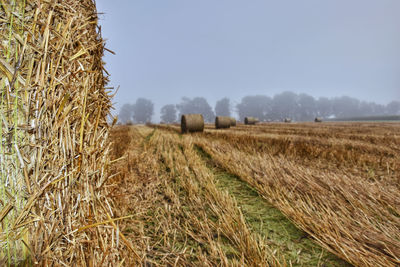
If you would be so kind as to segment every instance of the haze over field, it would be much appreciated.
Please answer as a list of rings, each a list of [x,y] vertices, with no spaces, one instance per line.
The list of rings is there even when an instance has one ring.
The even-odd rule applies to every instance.
[[[114,100],[117,113],[123,104],[135,102],[138,97],[150,98],[155,104],[155,120],[159,120],[159,111],[162,105],[179,103],[184,96],[190,97],[201,96],[206,98],[213,108],[217,100],[227,96],[235,104],[240,102],[242,97],[249,95],[273,95],[286,91],[310,94],[317,98],[322,96],[333,97],[345,95],[367,101],[385,104],[393,100],[400,100],[400,19],[400,0],[359,0],[349,1],[343,0],[265,1],[257,0],[249,2],[234,0],[214,1],[210,0],[194,1],[175,0],[163,1],[135,1],[125,0],[117,1],[97,0],[98,11],[105,13],[101,18],[103,37],[107,39],[107,47],[116,52],[116,56],[107,53],[105,58],[111,77],[111,86],[121,86]]]

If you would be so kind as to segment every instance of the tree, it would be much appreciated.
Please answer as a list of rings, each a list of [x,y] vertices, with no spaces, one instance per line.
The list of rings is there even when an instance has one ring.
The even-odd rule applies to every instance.
[[[133,105],[129,104],[124,104],[121,108],[118,117],[119,122],[126,124],[127,122],[132,120],[133,110]]]
[[[161,109],[161,120],[166,123],[171,123],[175,122],[177,118],[176,116],[177,111],[174,104],[169,104],[164,106]]]
[[[374,103],[363,101],[361,102],[360,103],[359,108],[361,116],[373,116],[375,111],[374,110]]]
[[[386,113],[389,115],[400,115],[400,101],[393,101],[388,104],[387,103],[386,109]]]
[[[371,104],[373,112],[373,115],[376,116],[385,115],[386,111],[386,106],[381,104],[379,104],[372,102]]]
[[[177,105],[177,109],[179,110],[180,116],[184,114],[202,114],[206,122],[213,122],[215,118],[214,112],[213,112],[211,107],[208,103],[206,99],[202,97],[196,97],[192,99],[185,97],[183,97],[181,103]]]
[[[270,117],[269,116],[271,112],[271,106],[272,100],[270,97],[262,95],[257,95],[253,96],[247,96],[243,97],[240,103],[236,106],[239,116],[240,120],[244,120],[244,118],[248,116],[255,117],[261,120],[261,121],[265,120]]]
[[[154,112],[154,105],[150,100],[143,98],[138,98],[136,102],[133,106],[133,117],[135,122],[140,123],[146,123],[151,121],[152,116]]]
[[[320,97],[316,102],[316,109],[319,117],[326,118],[330,117],[333,113],[332,106],[332,102],[329,98],[325,97]]]
[[[276,119],[281,120],[287,117],[295,119],[297,119],[298,105],[298,101],[297,103],[298,95],[292,92],[286,91],[285,92],[275,95],[272,102],[273,118]]]
[[[343,97],[334,98],[333,101],[333,112],[336,117],[337,118],[341,118],[352,117],[361,116],[359,107],[361,102],[357,99],[346,96],[341,96]]]
[[[311,96],[306,94],[300,94],[298,97],[298,101],[297,99],[298,105],[297,120],[304,121],[309,121],[314,120],[317,115],[316,104],[315,98]]]
[[[228,98],[224,98],[216,102],[215,110],[216,116],[231,116],[230,105],[230,101]]]

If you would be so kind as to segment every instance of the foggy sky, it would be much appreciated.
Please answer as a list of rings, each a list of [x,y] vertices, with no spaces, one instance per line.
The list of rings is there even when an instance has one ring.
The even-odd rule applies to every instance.
[[[179,103],[182,96],[204,96],[213,107],[217,100],[226,96],[238,103],[243,96],[261,94],[272,96],[285,90],[310,94],[315,97],[326,96],[330,97],[346,95],[364,100],[385,104],[393,99],[400,100],[400,0],[254,0],[250,1],[236,0],[201,0],[196,1],[180,0],[96,0],[98,11],[106,14],[100,16],[103,36],[107,41],[107,47],[116,52],[116,56],[106,53],[106,67],[111,75],[111,85],[120,88],[114,100],[117,113],[124,103],[133,103],[139,96],[154,100],[157,116],[162,105]]]

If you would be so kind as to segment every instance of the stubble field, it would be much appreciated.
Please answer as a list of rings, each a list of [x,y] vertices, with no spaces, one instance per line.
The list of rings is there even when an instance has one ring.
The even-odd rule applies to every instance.
[[[118,238],[128,246],[124,254],[124,261],[127,265],[140,264],[147,266],[168,265],[187,266],[400,266],[400,123],[310,123],[294,124],[272,123],[253,126],[240,125],[226,130],[215,130],[213,125],[207,125],[204,133],[181,135],[179,125],[116,126],[112,132],[114,165],[113,176],[108,183],[118,209],[118,217],[130,215],[130,218],[119,222],[121,231]]]

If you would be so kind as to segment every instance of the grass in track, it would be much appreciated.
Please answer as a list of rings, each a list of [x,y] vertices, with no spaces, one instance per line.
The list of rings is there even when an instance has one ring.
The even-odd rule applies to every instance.
[[[257,191],[251,187],[245,182],[238,177],[229,173],[215,165],[210,155],[200,148],[202,147],[196,147],[197,151],[204,161],[206,165],[213,173],[217,182],[217,187],[221,190],[227,191],[236,200],[244,215],[246,221],[252,230],[261,235],[265,240],[266,245],[280,252],[287,262],[293,266],[351,266],[350,264],[322,248],[317,244],[303,231],[299,229],[290,221],[277,209],[271,205],[257,193]]]

